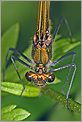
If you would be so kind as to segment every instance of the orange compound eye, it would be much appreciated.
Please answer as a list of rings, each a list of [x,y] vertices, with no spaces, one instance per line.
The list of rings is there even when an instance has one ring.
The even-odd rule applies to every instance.
[[[48,82],[53,82],[55,78],[55,76],[51,74],[48,76]]]

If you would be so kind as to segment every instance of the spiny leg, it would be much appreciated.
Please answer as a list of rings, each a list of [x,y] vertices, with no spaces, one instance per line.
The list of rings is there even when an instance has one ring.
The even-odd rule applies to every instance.
[[[69,79],[70,74],[72,69],[72,65],[69,69],[68,74],[66,78],[66,80],[64,86],[63,85],[62,90],[64,93],[64,89]],[[74,56],[72,58],[72,62],[70,63],[75,63],[75,57],[76,53],[75,53],[71,56]]]
[[[66,54],[61,57],[57,60],[51,63],[50,66],[55,66],[56,65],[61,61],[70,56],[72,56],[72,63],[74,63],[75,59],[75,57],[76,53],[74,52],[70,52]],[[65,84],[62,89],[63,93],[64,91],[64,89],[66,85],[70,74],[72,69],[72,67],[70,67],[68,74],[66,78]]]
[[[67,28],[69,35],[69,36],[72,41],[72,35],[70,27],[66,18],[65,17],[61,17],[59,20],[58,25],[57,25],[53,34],[53,38],[54,40],[56,36],[63,22],[64,22]]]
[[[11,60],[14,66],[14,68],[18,76],[20,81],[22,84],[23,88],[21,94],[21,96],[25,88],[24,84],[19,73],[15,63],[15,60],[18,60],[13,56],[11,56]]]
[[[72,62],[74,62],[76,53],[72,51],[73,52],[69,52],[64,55],[55,61],[50,64],[50,66],[55,66],[56,65],[61,61],[70,56],[74,56],[72,58]]]
[[[58,25],[57,25],[53,34],[53,38],[55,39],[55,37],[57,34],[63,22],[64,22],[68,30],[70,39],[72,40],[72,35],[70,27],[66,18],[65,17],[61,17],[59,20]],[[72,52],[68,53],[57,60],[50,65],[54,64],[55,65],[65,58],[71,55],[73,55],[72,62],[74,61],[75,53],[76,52]],[[71,67],[70,67],[68,75],[66,79],[66,81],[68,81],[68,77],[71,71]],[[65,84],[66,84],[66,83],[65,82]],[[64,88],[63,87],[63,89],[64,89]]]
[[[75,57],[76,53],[74,52],[70,52],[66,54],[57,60],[53,62],[52,61],[52,65],[51,63],[50,66],[54,66],[64,59],[68,57],[68,56],[72,56],[72,64],[74,64]],[[69,71],[67,76],[66,79],[65,83],[62,89],[64,92],[64,89],[66,85],[68,80],[73,66],[71,65],[66,65],[69,66]],[[55,69],[54,68],[55,72],[57,70],[64,69],[60,67],[61,68]],[[52,68],[50,71],[53,70]],[[71,86],[72,86],[72,85],[71,84]],[[69,89],[69,91],[70,91],[70,90]]]
[[[21,94],[21,96],[23,92],[25,88],[25,87],[19,73],[15,63],[15,59],[16,60],[25,66],[28,67],[33,70],[34,68],[30,65],[21,60],[18,56],[19,55],[15,55],[15,52],[12,56],[11,54],[11,60],[14,66],[15,70],[16,71],[20,81],[22,84],[23,88]],[[8,55],[10,50],[9,50],[6,56],[6,63],[4,69],[6,72],[6,67],[8,60]],[[19,53],[19,52],[18,51],[18,53]]]
[[[74,63],[74,70],[70,84],[66,95],[66,99],[67,101],[66,106],[68,109],[68,99],[71,87],[72,87],[73,80],[75,75],[76,69],[76,65]]]
[[[33,68],[31,66],[27,64],[23,61],[17,57],[13,55],[11,56],[11,60],[14,66],[15,70],[16,71],[20,81],[22,84],[23,88],[21,94],[21,96],[23,92],[25,88],[25,87],[22,80],[17,68],[15,62],[15,60],[26,66],[30,68]]]
[[[56,65],[61,61],[70,56],[72,56],[72,62],[70,63],[74,63],[76,53],[74,52],[70,52],[66,54],[61,57],[57,60],[51,63],[50,66],[55,66]],[[64,89],[66,85],[70,74],[72,69],[72,67],[70,67],[69,70],[68,74],[66,78],[65,84],[62,89],[63,93],[64,91]]]
[[[9,50],[20,56],[21,56],[30,63],[33,63],[29,58],[20,52],[18,51],[14,48],[10,48]]]
[[[33,63],[30,59],[20,52],[18,51],[14,48],[9,48],[8,53],[8,55],[10,51],[11,51],[18,56],[22,56],[24,59],[30,63]]]
[[[51,69],[50,72],[54,72],[67,68],[71,68],[69,67],[73,68],[74,67],[73,75],[72,76],[70,84],[68,90],[66,94],[66,108],[68,108],[68,101],[70,90],[72,86],[73,80],[75,75],[76,69],[76,65],[72,63],[73,64],[70,64],[60,67],[56,69]]]
[[[18,51],[14,48],[9,48],[8,53],[7,51],[6,59],[3,72],[3,78],[4,80],[6,69],[8,61],[8,56],[10,52],[14,53],[14,55],[18,56],[22,56],[25,60],[32,64],[33,63],[30,59],[20,52]],[[30,67],[29,66],[29,68],[30,68]]]

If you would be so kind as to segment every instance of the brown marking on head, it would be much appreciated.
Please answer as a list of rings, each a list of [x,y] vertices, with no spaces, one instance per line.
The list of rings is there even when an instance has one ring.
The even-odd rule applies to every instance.
[[[37,74],[33,73],[35,72],[29,71],[31,72],[27,72],[25,75],[26,79],[29,81],[33,81],[37,86],[41,87],[45,86],[46,82],[53,82],[55,78],[53,74],[49,73]]]

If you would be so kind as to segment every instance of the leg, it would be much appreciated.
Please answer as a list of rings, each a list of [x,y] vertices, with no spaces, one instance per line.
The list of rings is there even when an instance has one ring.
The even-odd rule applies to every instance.
[[[67,68],[74,67],[75,64],[69,64],[55,69],[50,69],[49,72],[54,72]]]
[[[72,56],[72,64],[74,64],[75,56],[77,54],[75,52],[70,52],[61,57],[59,59],[51,63],[50,66],[54,66],[59,63],[61,61],[69,56]],[[64,91],[64,88],[67,83],[69,77],[73,66],[72,65],[68,65],[64,67],[61,67],[57,69],[54,69],[56,71],[56,70],[59,70],[64,68],[69,67],[69,71],[67,77],[66,77],[65,85],[63,86],[62,90]],[[66,98],[68,99],[69,93],[67,93],[68,94]],[[76,71],[76,66],[74,66]],[[51,69],[50,71],[53,71],[53,69]],[[70,81],[73,82],[73,80]],[[72,77],[74,77],[73,75]],[[75,71],[74,71],[75,72]],[[75,74],[75,73],[74,73]],[[70,83],[71,84],[71,83]],[[72,86],[72,85],[71,85]],[[70,91],[70,90],[69,91]]]
[[[74,52],[68,52],[68,53],[64,55],[57,60],[51,63],[50,66],[54,66],[64,59],[70,56],[74,56],[72,58],[72,64],[74,62],[76,53]]]
[[[21,78],[17,68],[15,62],[15,60],[17,60],[17,58],[14,57],[16,56],[11,56],[11,60],[14,66],[16,72],[18,76],[20,81],[22,84],[23,88],[21,94],[21,96],[23,92],[25,88],[25,87]],[[19,61],[20,60],[18,60],[18,61]]]
[[[69,56],[72,56],[72,63],[74,63],[76,53],[74,52],[70,52],[66,54],[57,60],[52,63],[51,66],[55,66],[57,64],[61,61]],[[67,83],[67,81],[70,79],[68,79],[70,75],[70,73],[72,69],[72,67],[69,68],[68,77],[67,75],[66,80],[64,86],[63,85],[62,90],[64,93],[64,89]]]
[[[57,60],[51,63],[50,66],[54,66],[64,59],[68,57],[68,56],[72,56],[72,63],[74,63],[76,53],[74,52],[70,52],[61,57]],[[65,84],[62,89],[63,93],[64,91],[64,89],[67,83],[67,81],[70,79],[68,79],[70,75],[72,68],[71,66],[69,69],[68,76],[66,78]]]
[[[17,51],[17,50],[13,48],[9,48],[8,52],[7,52],[5,64],[3,72],[3,79],[4,79],[7,65],[8,61],[8,56],[10,52],[10,51],[14,53],[14,55],[17,59],[18,61],[19,59],[19,62],[32,69],[34,69],[32,67],[18,58],[18,56],[22,56],[25,60],[26,58],[26,62],[27,60],[30,64],[31,63],[33,62],[27,57],[21,53]]]
[[[55,37],[57,34],[63,22],[64,22],[66,26],[69,33],[69,36],[72,41],[72,34],[67,20],[65,17],[61,17],[58,23],[58,25],[57,25],[53,34],[53,39],[55,39]]]
[[[24,59],[30,63],[32,63],[32,61],[27,57],[25,55],[18,51],[14,48],[9,48],[9,49],[7,54],[8,56],[10,51],[14,53],[14,54],[18,56],[22,56]]]
[[[76,65],[74,64],[69,64],[67,65],[66,65],[62,67],[56,69],[52,69],[51,72],[54,72],[67,68],[71,68],[71,69],[74,68],[73,74],[71,80],[68,90],[66,94],[66,106],[68,109],[68,99],[71,87],[72,87],[73,80],[75,75],[76,69]],[[69,70],[69,72],[66,80],[67,80],[70,73],[70,69]]]

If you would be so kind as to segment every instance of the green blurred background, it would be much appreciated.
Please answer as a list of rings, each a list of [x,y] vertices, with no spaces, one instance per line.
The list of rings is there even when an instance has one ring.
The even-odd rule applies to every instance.
[[[23,2],[7,1],[3,1],[1,7],[1,18],[2,34],[10,27],[16,23],[19,23],[20,25],[20,32],[19,39],[17,43],[17,48],[22,52],[31,44],[33,36],[36,30],[37,24],[38,6],[38,1],[27,1]],[[28,118],[24,120],[30,120],[34,121],[41,120],[60,120],[58,121],[65,120],[80,120],[80,115],[77,113],[73,113],[69,112],[60,104],[56,103],[56,101],[53,102],[48,98],[44,96],[42,96],[34,98],[19,97],[14,95],[8,94],[10,95],[4,96],[2,102],[2,106],[8,105],[11,104],[15,104],[19,106],[17,107],[21,107],[27,110],[33,114]],[[52,29],[52,33],[57,24],[59,19],[61,16],[65,16],[67,19],[71,28],[74,39],[75,38],[78,40],[80,40],[81,34],[81,2],[79,1],[57,1],[56,2],[52,1],[51,4],[51,11]],[[65,25],[62,25],[60,32],[63,35],[67,35],[67,31]]]

